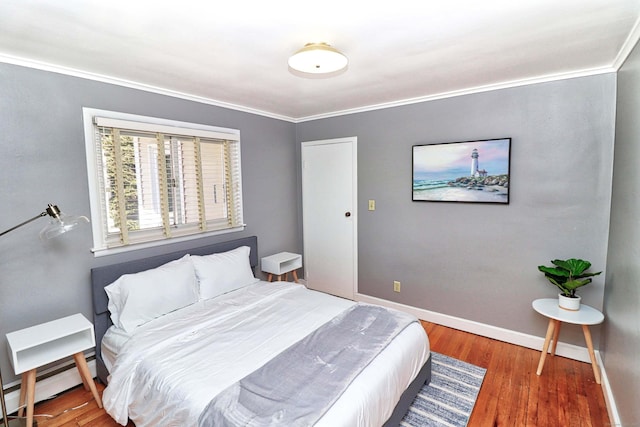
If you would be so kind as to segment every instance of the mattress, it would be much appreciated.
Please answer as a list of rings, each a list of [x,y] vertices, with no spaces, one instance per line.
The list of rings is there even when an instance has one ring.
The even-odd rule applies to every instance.
[[[120,424],[125,425],[129,418],[138,426],[194,426],[202,410],[215,395],[261,366],[282,351],[351,306],[354,302],[307,289],[301,285],[285,282],[259,282],[210,300],[205,300],[168,314],[139,327],[130,335],[112,327],[102,340],[102,353],[110,373],[109,383],[103,394],[104,409]],[[422,326],[417,321],[404,330],[356,378],[340,398],[318,422],[316,426],[381,426],[390,416],[397,401],[429,357],[429,342]]]

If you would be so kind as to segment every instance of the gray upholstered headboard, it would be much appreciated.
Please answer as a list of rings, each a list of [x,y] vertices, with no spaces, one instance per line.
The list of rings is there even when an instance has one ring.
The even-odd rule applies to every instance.
[[[101,341],[108,328],[112,325],[108,308],[108,298],[104,288],[124,274],[130,274],[154,268],[173,260],[178,259],[186,254],[201,255],[223,252],[242,246],[247,246],[251,247],[250,256],[250,262],[253,269],[258,265],[258,259],[257,236],[253,236],[234,240],[191,248],[141,259],[123,262],[91,269],[92,294],[94,314],[93,318],[96,340],[96,359],[98,378],[106,385],[108,374],[101,355]]]

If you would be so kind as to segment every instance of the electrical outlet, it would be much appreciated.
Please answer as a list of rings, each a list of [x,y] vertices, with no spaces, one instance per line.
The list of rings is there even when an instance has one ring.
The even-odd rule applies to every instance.
[[[395,281],[393,282],[394,292],[401,292],[401,282],[397,281]]]
[[[369,200],[368,203],[368,210],[370,211],[374,211],[375,209],[375,200]]]

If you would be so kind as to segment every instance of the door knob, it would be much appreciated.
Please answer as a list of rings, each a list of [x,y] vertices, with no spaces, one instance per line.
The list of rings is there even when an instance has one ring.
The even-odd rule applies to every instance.
[[[346,212],[345,215],[345,217],[350,217],[351,216],[351,212]]]

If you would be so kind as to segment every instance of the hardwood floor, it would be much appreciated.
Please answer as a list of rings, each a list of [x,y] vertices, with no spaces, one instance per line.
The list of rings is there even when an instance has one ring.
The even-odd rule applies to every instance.
[[[537,376],[536,371],[540,355],[539,351],[533,350],[433,324],[423,322],[431,343],[432,350],[486,368],[487,372],[468,426],[526,426],[549,427],[602,427],[610,425],[602,388],[595,382],[592,365],[557,356],[547,356],[542,374]]]
[[[591,365],[556,356],[547,358],[542,375],[537,377],[536,370],[540,352],[445,327],[431,323],[422,322],[429,336],[432,350],[486,368],[487,372],[469,423],[471,427],[481,426],[602,427],[610,425],[601,386],[595,383]],[[90,393],[80,386],[52,400],[38,404],[35,409],[35,414],[61,414],[51,418],[37,417],[40,427],[74,426],[111,427],[119,426],[104,411],[98,408]],[[85,404],[76,410],[67,409]],[[100,384],[98,390],[102,393],[103,388]]]

